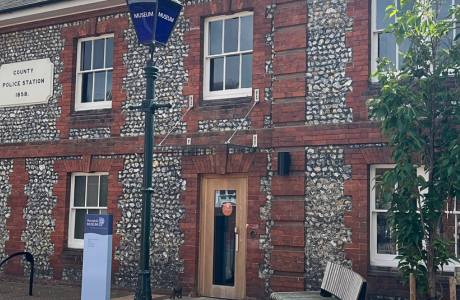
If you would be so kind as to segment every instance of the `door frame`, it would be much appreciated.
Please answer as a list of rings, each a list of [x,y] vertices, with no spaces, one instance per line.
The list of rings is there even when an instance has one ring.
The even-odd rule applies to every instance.
[[[201,175],[200,186],[200,213],[199,236],[198,284],[198,290],[201,295],[211,297],[237,299],[243,299],[246,295],[246,268],[247,234],[246,234],[248,203],[248,178],[247,174],[231,174],[223,175],[211,174]],[[206,198],[210,199],[214,199],[213,195],[208,195],[207,193],[210,182],[207,181],[215,179],[219,180],[236,179],[240,179],[244,180],[244,184],[239,188],[243,188],[243,205],[237,209],[241,214],[237,218],[238,237],[240,241],[238,246],[240,259],[235,258],[235,286],[231,287],[212,284],[212,279],[209,283],[209,272],[213,273],[212,266],[205,258],[214,257],[214,226],[206,226],[210,221],[214,222],[214,209],[210,210],[211,205],[206,205]],[[243,268],[239,271],[237,277],[237,268]],[[237,279],[240,286],[237,290]],[[237,201],[237,206],[242,201]],[[208,247],[205,246],[208,241]]]

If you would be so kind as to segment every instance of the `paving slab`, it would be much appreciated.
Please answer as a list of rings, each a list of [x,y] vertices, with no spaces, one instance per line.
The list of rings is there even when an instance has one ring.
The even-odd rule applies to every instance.
[[[52,300],[81,300],[81,287],[79,286],[55,284],[34,283],[33,290],[33,296],[28,296],[29,286],[28,282],[7,280],[0,279],[0,300],[28,300],[41,299]],[[134,300],[134,292],[130,291],[115,289],[111,289],[111,299],[116,300]],[[152,300],[165,300],[171,297],[168,295],[162,295],[152,294]],[[183,297],[184,300],[211,300],[214,298],[197,298]]]

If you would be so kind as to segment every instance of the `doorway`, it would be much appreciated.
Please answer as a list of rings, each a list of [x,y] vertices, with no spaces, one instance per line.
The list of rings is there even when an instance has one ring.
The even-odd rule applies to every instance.
[[[247,207],[247,177],[243,175],[235,175],[203,175],[201,183],[200,228],[200,238],[198,286],[200,294],[204,296],[231,299],[243,299],[246,293],[245,289],[246,239]]]

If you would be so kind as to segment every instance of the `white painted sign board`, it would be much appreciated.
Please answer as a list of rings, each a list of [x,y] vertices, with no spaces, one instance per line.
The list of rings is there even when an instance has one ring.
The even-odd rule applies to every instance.
[[[47,103],[49,99],[53,94],[54,64],[48,59],[38,59],[29,61],[0,65],[0,107],[4,107]]]
[[[84,239],[83,260],[82,285],[81,300],[110,300],[111,275],[112,257],[113,215],[86,214],[85,219],[85,230]]]

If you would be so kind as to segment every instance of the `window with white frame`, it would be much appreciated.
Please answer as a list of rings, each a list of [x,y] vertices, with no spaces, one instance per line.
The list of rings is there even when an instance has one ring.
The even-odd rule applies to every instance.
[[[243,97],[247,97],[252,95],[252,73],[253,51],[253,12],[245,12],[227,16],[212,17],[205,20],[204,37],[204,100],[223,99]]]
[[[397,255],[397,248],[394,238],[391,236],[392,230],[388,223],[388,217],[387,213],[391,204],[383,202],[385,201],[380,197],[380,186],[374,187],[377,183],[381,182],[381,178],[376,179],[375,177],[379,175],[382,176],[387,171],[393,170],[395,166],[394,164],[379,164],[370,166],[370,259],[371,265],[390,267],[397,267],[398,261],[395,259]],[[423,166],[417,169],[417,176],[424,176],[427,181],[428,179]]]
[[[377,71],[377,64],[376,59],[385,57],[395,64],[396,69],[400,69],[403,61],[403,55],[400,53],[405,53],[409,48],[410,44],[409,40],[405,40],[400,46],[397,45],[395,37],[390,33],[383,33],[384,29],[390,24],[395,23],[397,17],[385,18],[387,12],[386,9],[389,5],[394,5],[394,0],[372,0],[372,20],[371,24],[372,34],[372,49],[371,62],[372,72]],[[456,5],[460,4],[460,0],[446,0],[439,4],[441,4],[439,11],[438,20],[446,20],[451,5]],[[409,3],[403,7],[404,12],[413,8],[413,3]],[[449,33],[451,39],[456,36],[458,30],[455,29]],[[444,48],[449,41],[445,40],[441,42],[440,48]]]
[[[108,190],[108,173],[73,173],[71,177],[70,213],[69,218],[68,245],[71,248],[83,248],[84,239],[85,219],[86,214],[107,214]]]
[[[458,198],[453,201],[452,207],[447,206],[446,216],[445,216],[443,221],[446,225],[444,230],[447,237],[452,240],[455,241],[454,245],[454,249],[451,249],[457,258],[460,258],[460,201]],[[446,270],[453,271],[453,266],[449,265]]]
[[[113,58],[114,50],[114,40],[113,35],[106,35],[102,36],[81,39],[78,41],[77,60],[77,74],[75,110],[84,110],[110,108],[112,99]]]

